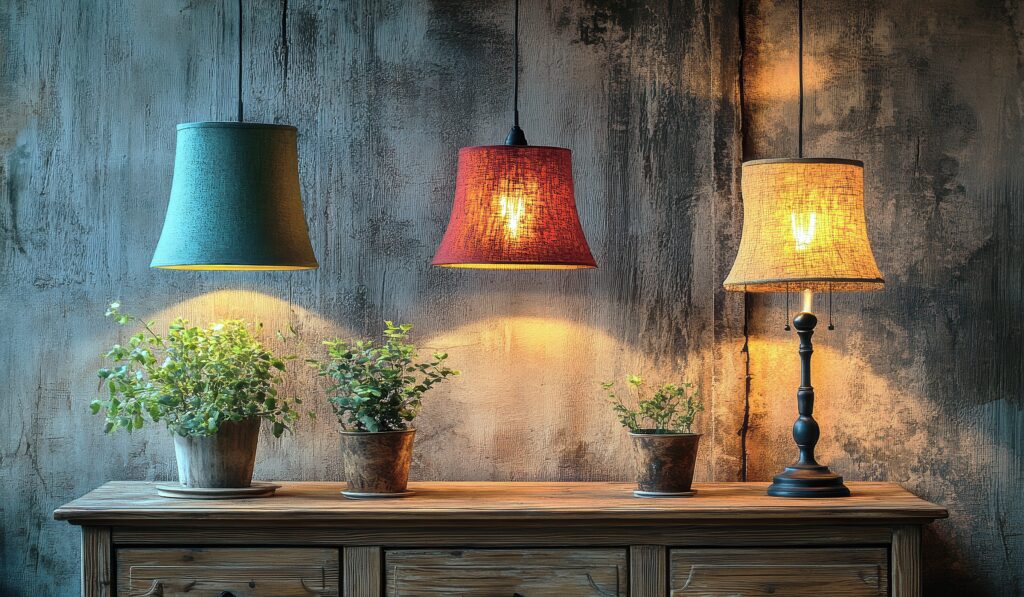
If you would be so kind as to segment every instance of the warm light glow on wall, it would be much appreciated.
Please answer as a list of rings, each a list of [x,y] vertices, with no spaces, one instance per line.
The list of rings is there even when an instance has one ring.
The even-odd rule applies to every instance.
[[[875,262],[868,239],[864,212],[862,163],[851,160],[816,158],[779,159],[745,162],[742,171],[742,190],[744,205],[744,223],[739,253],[724,286],[730,290],[765,292],[809,289],[816,292],[878,289],[882,287],[882,276]]]
[[[596,267],[577,216],[573,186],[571,153],[568,149],[552,147],[500,145],[469,147],[460,149],[455,199],[448,228],[433,261],[434,265],[449,267],[491,269],[579,269]]]
[[[316,330],[319,337],[302,339],[316,347],[322,337],[351,337],[352,331],[335,323],[331,318],[325,317],[290,301],[262,292],[246,289],[220,289],[215,291],[191,296],[184,300],[165,305],[153,312],[138,313],[142,319],[156,321],[159,328],[177,317],[184,317],[196,325],[206,325],[222,319],[241,319],[251,322],[264,324],[264,339],[273,338],[277,330],[286,331],[290,322]],[[135,313],[138,307],[130,297],[125,297],[124,310]]]

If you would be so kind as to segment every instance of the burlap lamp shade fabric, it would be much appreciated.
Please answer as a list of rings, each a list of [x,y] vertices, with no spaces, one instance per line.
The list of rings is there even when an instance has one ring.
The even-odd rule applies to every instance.
[[[310,242],[300,194],[297,151],[297,132],[294,126],[233,122],[199,122],[178,125],[175,161],[171,193],[163,229],[150,266],[155,268],[205,270],[298,270],[318,267]]]
[[[814,292],[878,290],[883,287],[883,277],[876,264],[867,235],[863,196],[863,165],[860,161],[826,158],[752,160],[742,165],[742,186],[744,217],[740,247],[734,264],[724,284],[727,291],[776,292],[810,290]]]
[[[575,203],[570,150],[564,148],[520,145],[462,147],[459,153],[455,197],[448,227],[432,263],[443,267],[495,269],[579,269],[596,267],[578,218]]]

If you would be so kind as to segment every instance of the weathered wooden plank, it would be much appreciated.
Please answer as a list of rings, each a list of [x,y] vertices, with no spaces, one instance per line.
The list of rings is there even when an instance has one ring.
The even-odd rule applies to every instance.
[[[817,597],[821,595],[840,597],[878,597],[888,595],[888,551],[883,548],[830,548],[826,549],[804,549],[744,550],[718,549],[695,550],[683,549],[671,551],[671,596],[680,597],[688,595],[699,595],[707,597],[725,597],[735,595],[783,595],[795,597]]]
[[[273,595],[277,597],[337,597],[340,591],[339,578],[340,574],[339,551],[335,549],[294,548],[290,549],[270,548],[255,549],[247,548],[174,548],[153,549],[117,549],[117,563],[118,595],[125,597],[132,595],[177,595],[194,591],[219,595],[226,592],[238,595]]]
[[[666,547],[659,545],[633,545],[629,547],[630,569],[630,589],[629,594],[633,597],[660,597],[666,594],[668,581],[668,557]]]
[[[343,548],[343,572],[342,576],[343,594],[347,597],[380,597],[384,588],[383,559],[383,552],[380,547],[372,546],[354,546]]]
[[[82,526],[81,555],[81,593],[83,597],[112,597],[114,585],[112,581],[113,565],[113,552],[110,527],[100,526]]]
[[[885,526],[817,524],[811,525],[765,524],[757,526],[738,526],[725,520],[717,524],[693,525],[660,522],[643,524],[626,524],[605,521],[598,525],[591,521],[542,522],[518,521],[501,523],[497,521],[481,524],[475,521],[444,524],[404,523],[398,526],[387,526],[371,523],[347,522],[343,525],[322,525],[297,528],[280,523],[256,528],[239,525],[227,526],[212,523],[197,527],[182,526],[172,527],[154,526],[114,527],[113,538],[115,545],[146,545],[200,543],[207,545],[364,545],[374,542],[395,546],[440,546],[489,547],[507,545],[562,546],[614,546],[626,544],[651,544],[668,546],[767,546],[846,545],[885,545],[892,540],[891,528]]]
[[[629,572],[625,550],[572,549],[448,550],[441,551],[421,550],[390,550],[385,553],[386,594],[395,597],[406,595],[462,595],[466,596],[551,594],[569,597],[597,595],[611,597],[627,595],[627,578]]]
[[[903,525],[894,528],[891,548],[892,562],[892,597],[918,597],[922,594],[921,583],[921,528],[913,525]]]
[[[278,521],[299,522],[390,521],[400,525],[405,522],[455,520],[599,520],[610,521],[653,520],[686,522],[707,520],[818,521],[929,521],[947,516],[945,510],[927,502],[891,483],[851,483],[852,498],[793,500],[768,497],[765,493],[766,483],[694,484],[700,499],[640,499],[632,496],[632,484],[599,482],[581,483],[493,483],[489,482],[415,483],[410,485],[416,495],[400,500],[347,500],[338,496],[344,484],[311,482],[301,483],[284,482],[273,499],[245,500],[188,500],[158,497],[151,482],[113,482],[57,510],[54,517],[80,523],[98,519],[109,521],[153,521],[162,524],[180,523],[192,525],[199,519],[246,523]]]

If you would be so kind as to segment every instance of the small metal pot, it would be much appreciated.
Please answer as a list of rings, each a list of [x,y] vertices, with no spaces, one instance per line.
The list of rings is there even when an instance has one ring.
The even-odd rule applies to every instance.
[[[693,495],[692,482],[701,434],[683,433],[659,433],[651,428],[629,433],[633,440],[638,489],[633,494],[642,497],[683,497]]]
[[[410,429],[403,431],[373,432],[363,432],[341,431],[341,449],[345,478],[348,483],[348,489],[342,492],[345,496],[355,498],[402,497],[411,493],[407,491],[407,486],[412,455],[415,430]]]
[[[179,479],[182,486],[193,488],[248,488],[251,484],[261,422],[260,418],[254,417],[243,421],[222,423],[216,433],[210,436],[188,437],[173,434]]]

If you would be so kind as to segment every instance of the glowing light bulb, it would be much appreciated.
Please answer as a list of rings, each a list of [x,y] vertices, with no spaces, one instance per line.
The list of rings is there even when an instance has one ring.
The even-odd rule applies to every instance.
[[[513,198],[503,195],[500,198],[501,215],[505,220],[505,225],[509,233],[512,238],[517,238],[519,233],[519,225],[525,213],[525,201],[521,194]]]
[[[802,297],[802,311],[807,313],[811,312],[813,304],[813,292],[809,289],[804,289]]]
[[[809,248],[814,238],[816,221],[816,214],[813,212],[809,214],[800,214],[799,219],[796,213],[791,213],[791,225],[794,238],[796,242],[795,247],[797,251],[803,251]]]

